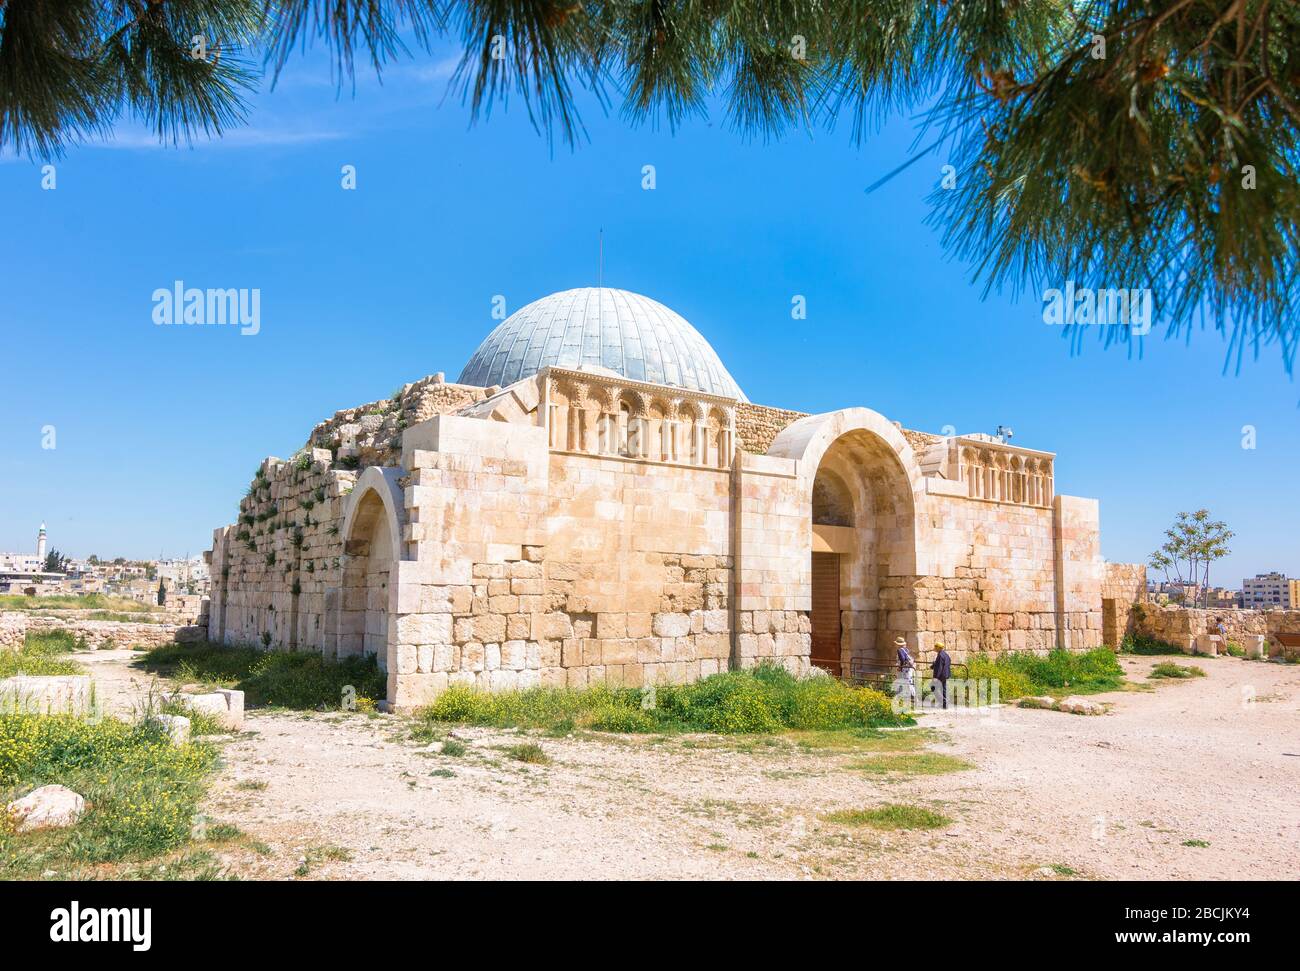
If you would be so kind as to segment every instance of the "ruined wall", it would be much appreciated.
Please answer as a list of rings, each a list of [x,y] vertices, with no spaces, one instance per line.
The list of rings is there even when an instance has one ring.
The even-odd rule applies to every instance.
[[[224,643],[262,644],[279,648],[307,647],[333,654],[333,645],[326,643],[327,592],[340,586],[343,542],[340,532],[344,500],[355,484],[356,472],[334,468],[330,451],[315,449],[292,462],[269,458],[262,463],[246,496],[240,501],[238,521],[215,537],[213,554],[210,637]]]
[[[0,649],[17,649],[22,647],[28,633],[46,633],[56,631],[66,631],[85,641],[87,648],[130,647],[146,649],[177,641],[201,640],[207,634],[204,627],[192,625],[94,620],[83,617],[62,615],[56,616],[30,614],[26,612],[0,612]]]
[[[23,646],[28,625],[28,618],[25,612],[14,611],[12,612],[0,612],[0,650],[7,649],[17,649]]]
[[[1126,638],[1134,635],[1137,631],[1134,607],[1147,601],[1146,578],[1146,565],[1140,564],[1106,563],[1101,592],[1102,600],[1102,622],[1103,644],[1118,649]]]
[[[358,469],[373,465],[390,466],[399,464],[403,430],[439,414],[452,414],[488,397],[491,389],[446,383],[440,373],[405,385],[390,398],[338,411],[329,419],[317,425],[310,436],[308,447],[328,449],[343,469]]]
[[[1277,634],[1300,635],[1300,610],[1267,610],[1235,609],[1218,611],[1139,603],[1133,610],[1133,620],[1136,633],[1182,649],[1188,639],[1207,633],[1216,633],[1218,620],[1222,618],[1230,642],[1246,635],[1265,635],[1270,656],[1283,655],[1294,656],[1299,649],[1282,645]]]
[[[777,434],[788,425],[799,418],[805,417],[806,413],[754,404],[749,402],[737,402],[735,413],[736,434],[740,448],[749,453],[759,455],[765,454]]]

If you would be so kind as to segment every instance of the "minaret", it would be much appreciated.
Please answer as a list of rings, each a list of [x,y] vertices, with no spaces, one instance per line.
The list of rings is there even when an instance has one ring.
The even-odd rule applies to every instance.
[[[46,534],[46,527],[43,522],[40,526],[38,533],[36,555],[39,561],[38,570],[44,570],[44,565],[46,558],[47,539]]]

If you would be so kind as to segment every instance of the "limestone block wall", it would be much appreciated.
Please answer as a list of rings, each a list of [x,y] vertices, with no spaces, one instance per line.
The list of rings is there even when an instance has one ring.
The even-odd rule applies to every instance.
[[[391,699],[403,706],[422,704],[453,683],[494,690],[533,686],[641,685],[692,680],[727,668],[730,651],[730,476],[727,470],[549,450],[546,428],[445,416],[409,433],[406,451],[411,467],[405,499],[410,560],[398,563],[393,639],[396,667],[389,670]]]
[[[17,649],[23,646],[28,624],[28,617],[26,613],[21,611],[13,611],[9,612],[0,612],[0,650],[7,649]]]
[[[739,453],[733,496],[735,567],[734,653],[731,660],[734,667],[750,667],[766,660],[777,661],[796,674],[806,673],[811,649],[811,503],[810,484],[799,476],[799,462],[787,458]]]
[[[1146,577],[1146,566],[1142,564],[1105,563],[1101,590],[1102,602],[1102,640],[1105,645],[1118,649],[1126,637],[1136,633],[1134,606],[1147,602]]]
[[[265,644],[279,648],[308,647],[333,653],[333,643],[327,643],[327,599],[341,585],[343,545],[340,529],[344,501],[355,483],[356,472],[334,468],[330,451],[316,448],[291,462],[271,458],[264,461],[240,505],[238,523],[214,532],[212,592],[209,619],[211,639],[226,643]]]
[[[1296,647],[1283,645],[1277,635],[1300,635],[1300,610],[1260,610],[1242,609],[1220,610],[1189,609],[1173,606],[1162,606],[1146,603],[1133,607],[1133,624],[1137,633],[1180,648],[1189,638],[1216,631],[1218,620],[1222,619],[1229,640],[1239,639],[1245,635],[1263,635],[1268,639],[1269,656],[1282,655],[1292,657],[1298,652]]]
[[[925,573],[915,579],[915,618],[903,615],[891,620],[891,627],[905,629],[907,623],[914,623],[922,656],[932,653],[934,641],[942,641],[957,660],[975,651],[1048,651],[1062,642],[1073,649],[1096,646],[1101,637],[1100,552],[1097,542],[1096,502],[1056,496],[1057,507],[1065,507],[1066,530],[1062,534],[1060,509],[998,502],[930,489],[924,509],[927,545],[920,559]],[[892,586],[904,584],[906,578],[895,577]]]

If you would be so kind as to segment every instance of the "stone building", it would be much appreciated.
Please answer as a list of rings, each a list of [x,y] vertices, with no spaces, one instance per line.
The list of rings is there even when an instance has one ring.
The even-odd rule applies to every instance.
[[[265,459],[240,506],[238,521],[214,533],[210,637],[336,655],[374,654],[388,675],[388,701],[403,707],[426,702],[451,683],[494,689],[528,686],[680,682],[770,659],[800,673],[815,665],[845,677],[863,677],[890,664],[893,638],[903,634],[923,660],[940,639],[959,657],[970,651],[1077,649],[1100,645],[1102,582],[1097,501],[1057,494],[1053,455],[981,435],[942,437],[912,431],[863,406],[812,415],[750,403],[706,340],[683,318],[652,300],[625,291],[591,288],[552,294],[516,312],[486,337],[455,384],[438,374],[405,387],[391,399],[344,411],[319,425],[294,459]]]

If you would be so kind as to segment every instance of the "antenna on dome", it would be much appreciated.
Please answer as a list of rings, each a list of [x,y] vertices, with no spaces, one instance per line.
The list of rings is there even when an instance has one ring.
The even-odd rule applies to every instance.
[[[603,226],[598,230],[598,246],[599,250],[598,267],[598,289],[603,289]]]

